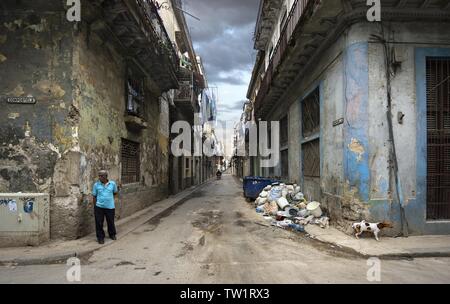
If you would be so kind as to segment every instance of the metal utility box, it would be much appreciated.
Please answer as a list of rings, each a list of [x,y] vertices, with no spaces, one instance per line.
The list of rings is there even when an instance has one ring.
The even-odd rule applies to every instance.
[[[49,226],[50,216],[49,195],[41,193],[0,193],[0,247],[6,247],[25,246],[29,245],[36,246],[50,239],[50,224]]]

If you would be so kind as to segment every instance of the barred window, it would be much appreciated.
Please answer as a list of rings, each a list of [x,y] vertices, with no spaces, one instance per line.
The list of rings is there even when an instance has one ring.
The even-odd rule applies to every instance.
[[[144,88],[144,79],[145,78],[135,73],[134,75],[129,69],[126,84],[126,111],[128,115],[137,116],[143,118],[145,117]]]
[[[320,177],[320,141],[319,139],[311,141],[302,145],[303,159],[303,167],[304,177]]]
[[[450,219],[450,57],[426,57],[426,87],[427,109],[427,220],[446,220]]]
[[[320,91],[317,87],[302,103],[302,127],[304,140],[302,144],[302,158],[303,174],[305,178],[320,178],[320,111]]]
[[[126,139],[122,139],[121,154],[121,161],[122,165],[121,180],[123,184],[135,183],[140,181],[140,144]]]
[[[305,138],[315,134],[320,131],[320,92],[318,87],[314,92],[309,95],[303,102],[302,111],[302,121],[303,137]]]
[[[282,118],[280,122],[280,146],[283,147],[287,145],[288,145],[289,140],[288,133],[288,117],[286,116]]]

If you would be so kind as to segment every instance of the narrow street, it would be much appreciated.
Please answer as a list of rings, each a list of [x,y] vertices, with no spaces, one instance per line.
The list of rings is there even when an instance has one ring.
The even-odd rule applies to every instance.
[[[255,283],[359,283],[370,283],[366,278],[368,267],[365,259],[338,250],[309,238],[304,234],[298,234],[269,226],[243,198],[239,182],[230,175],[225,175],[221,181],[212,180],[182,204],[144,225],[116,243],[97,251],[81,263],[81,283]],[[450,258],[425,258],[410,260],[381,260],[381,283],[450,283]],[[66,283],[67,265],[38,265],[34,266],[0,267],[0,283]]]

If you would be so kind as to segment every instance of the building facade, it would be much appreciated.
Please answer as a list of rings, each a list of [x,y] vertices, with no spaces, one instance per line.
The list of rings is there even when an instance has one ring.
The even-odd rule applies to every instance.
[[[181,65],[179,45],[173,43],[175,36],[189,37],[186,24],[173,31],[168,31],[161,17],[163,10],[152,1],[138,0],[81,1],[81,22],[69,22],[66,17],[67,8],[62,1],[40,0],[31,2],[2,1],[0,20],[0,79],[1,111],[4,117],[0,124],[0,192],[50,193],[50,224],[51,238],[75,239],[94,231],[93,208],[89,205],[92,186],[100,169],[108,170],[110,179],[117,181],[122,188],[116,204],[116,218],[128,216],[168,196],[170,192],[171,175],[170,150],[170,127],[171,113],[181,108],[176,95],[183,86],[185,73]],[[6,97],[28,97],[35,98],[32,104],[15,103]],[[201,88],[202,76],[194,79]]]
[[[449,136],[450,128],[449,95],[450,31],[450,7],[447,1],[431,0],[381,1],[381,22],[369,22],[366,15],[370,7],[363,1],[262,0],[255,32],[255,48],[258,52],[247,97],[252,102],[255,120],[280,121],[280,163],[274,168],[261,168],[261,174],[283,176],[289,181],[300,183],[307,198],[320,201],[338,228],[351,232],[350,222],[364,219],[368,221],[392,221],[396,227],[389,232],[393,235],[450,234],[450,155]],[[252,174],[259,175],[255,166]]]
[[[215,99],[209,92],[206,74],[200,57],[195,52],[183,10],[182,2],[178,0],[172,0],[161,4],[160,13],[171,40],[176,49],[180,59],[179,73],[180,87],[170,93],[168,100],[170,116],[170,126],[179,121],[186,121],[193,127],[190,131],[191,145],[190,155],[176,156],[170,153],[170,190],[173,195],[185,189],[202,183],[213,176],[212,164],[215,158],[202,155],[195,155],[194,137],[198,137],[204,141],[206,137],[214,136],[214,130],[208,124],[214,125],[215,116],[204,117],[213,105],[215,109]],[[171,134],[171,143],[179,135],[177,130]]]

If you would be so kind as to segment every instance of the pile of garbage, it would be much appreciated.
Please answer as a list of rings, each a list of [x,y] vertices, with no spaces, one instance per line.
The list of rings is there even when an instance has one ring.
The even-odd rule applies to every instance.
[[[271,225],[285,229],[291,229],[300,232],[304,232],[304,226],[310,224],[314,224],[318,225],[322,228],[329,228],[329,218],[323,215],[323,212],[320,207],[320,203],[315,201],[309,202],[306,199],[299,186],[295,184],[274,183],[264,188],[255,202],[257,212],[263,215],[265,219],[271,222]]]

